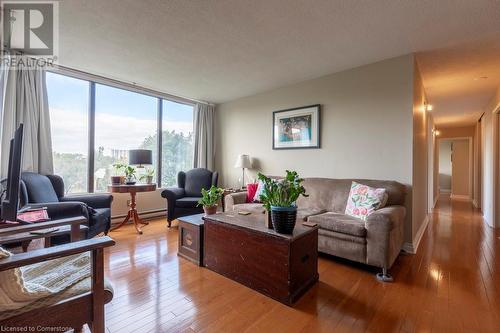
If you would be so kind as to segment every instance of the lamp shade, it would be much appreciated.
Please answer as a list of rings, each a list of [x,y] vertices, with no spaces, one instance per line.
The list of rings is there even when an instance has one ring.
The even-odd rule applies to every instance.
[[[135,150],[129,150],[129,164],[132,165],[148,165],[152,164],[152,151],[150,150],[141,149],[137,149]]]
[[[242,154],[238,156],[235,164],[235,168],[251,168],[252,166],[251,159],[250,161],[250,156],[245,154]]]

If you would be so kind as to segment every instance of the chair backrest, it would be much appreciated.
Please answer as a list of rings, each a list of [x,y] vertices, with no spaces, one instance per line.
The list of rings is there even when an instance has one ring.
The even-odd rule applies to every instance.
[[[201,189],[203,188],[207,190],[213,185],[217,186],[218,177],[218,173],[202,168],[197,168],[184,172],[179,172],[178,177],[178,186],[185,189],[185,196],[196,197],[201,196]]]
[[[22,172],[21,179],[25,186],[21,186],[21,192],[26,191],[20,196],[28,199],[24,204],[35,203],[44,203],[59,202],[58,196],[49,178],[46,176],[31,172]]]

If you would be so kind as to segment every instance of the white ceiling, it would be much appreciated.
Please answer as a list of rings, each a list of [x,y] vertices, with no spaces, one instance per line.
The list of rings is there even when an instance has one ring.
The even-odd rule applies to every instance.
[[[422,75],[427,96],[434,109],[434,118],[436,125],[445,127],[454,126],[462,126],[471,124],[479,118],[484,111],[484,107],[490,102],[500,84],[500,33],[491,38],[484,38],[477,41],[429,51],[417,53],[417,59]]]
[[[430,101],[436,103],[436,114],[439,118],[439,108],[446,109],[447,116],[456,111],[477,111],[477,105],[484,102],[491,82],[500,76],[492,64],[498,59],[498,47],[493,51],[486,50],[489,46],[485,45],[484,57],[476,57],[474,48],[459,49],[456,45],[480,39],[498,37],[500,30],[500,0],[422,0],[416,1],[308,0],[174,0],[61,0],[60,5],[60,62],[66,66],[130,82],[172,94],[219,103],[308,79],[413,52],[418,52],[425,85],[429,90]],[[468,77],[492,73],[492,80],[470,83],[467,87],[450,84],[454,79],[458,67],[461,82],[466,82]],[[488,59],[488,67],[480,71],[483,59]],[[461,98],[471,93],[478,98]],[[472,62],[462,63],[471,58]],[[438,48],[445,50],[430,51]]]

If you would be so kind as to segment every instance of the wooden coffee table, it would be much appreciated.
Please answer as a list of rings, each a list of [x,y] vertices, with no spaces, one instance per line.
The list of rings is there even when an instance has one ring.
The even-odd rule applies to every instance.
[[[204,266],[263,294],[291,306],[297,299],[317,282],[319,277],[317,269],[318,247],[318,227],[305,227],[298,220],[293,235],[280,234],[266,227],[266,214],[252,214],[245,216],[232,212],[204,216],[204,256],[203,262]]]

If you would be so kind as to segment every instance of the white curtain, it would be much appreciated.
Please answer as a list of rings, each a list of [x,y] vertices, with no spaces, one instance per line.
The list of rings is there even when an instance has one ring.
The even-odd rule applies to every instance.
[[[0,104],[0,180],[7,175],[8,165],[9,145],[15,130],[20,124],[24,123],[22,171],[31,171],[43,174],[53,174],[53,162],[50,123],[49,111],[45,78],[45,71],[41,68],[36,66],[33,59],[23,58],[22,65],[20,61],[14,66],[8,66],[9,62],[4,60],[0,68],[0,87],[1,91]],[[25,65],[30,62],[30,66]]]
[[[199,103],[195,105],[194,114],[194,128],[195,134],[194,141],[194,168],[206,168],[213,171],[215,167],[215,106],[207,104]]]

